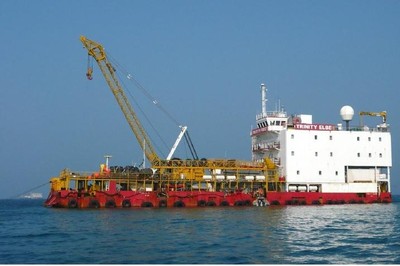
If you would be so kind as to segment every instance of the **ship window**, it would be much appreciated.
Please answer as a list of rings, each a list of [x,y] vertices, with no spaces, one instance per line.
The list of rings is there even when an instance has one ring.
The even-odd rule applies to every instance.
[[[317,135],[314,135],[314,139],[317,140]]]
[[[297,175],[301,174],[300,173],[299,169],[298,171],[297,169]]]
[[[280,121],[276,121],[276,125],[280,126],[278,125],[280,125]]]
[[[334,138],[330,135],[329,138],[331,140]]]
[[[357,137],[357,141],[360,141],[360,137]]]
[[[368,137],[368,141],[371,141],[371,137]]]
[[[335,171],[335,175],[338,176],[338,171]]]
[[[319,175],[322,175],[322,171],[319,171]]]
[[[372,154],[370,152],[369,155],[370,159],[372,156]]]
[[[291,134],[291,139],[294,139],[294,134]]]
[[[360,153],[357,153],[357,157],[360,157]]]
[[[330,152],[330,157],[333,157],[333,152]]]
[[[291,155],[294,156],[294,151],[291,151]]]
[[[379,157],[382,158],[382,153],[381,154],[380,152]]]
[[[315,152],[315,156],[317,157],[318,156],[318,152]]]
[[[380,136],[379,139],[380,143],[382,140],[382,138]]]

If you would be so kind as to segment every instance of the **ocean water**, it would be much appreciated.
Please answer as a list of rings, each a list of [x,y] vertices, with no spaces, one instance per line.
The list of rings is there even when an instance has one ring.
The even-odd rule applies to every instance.
[[[304,264],[400,264],[400,202],[397,196],[394,203],[388,204],[265,207],[228,207],[147,209],[100,209],[90,210],[46,208],[42,206],[43,200],[0,200],[0,264],[191,264]]]

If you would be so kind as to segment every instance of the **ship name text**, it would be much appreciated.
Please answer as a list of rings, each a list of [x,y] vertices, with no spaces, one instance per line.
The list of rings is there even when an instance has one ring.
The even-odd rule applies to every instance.
[[[301,130],[313,130],[328,131],[332,131],[336,130],[336,126],[331,124],[294,124],[294,129]]]

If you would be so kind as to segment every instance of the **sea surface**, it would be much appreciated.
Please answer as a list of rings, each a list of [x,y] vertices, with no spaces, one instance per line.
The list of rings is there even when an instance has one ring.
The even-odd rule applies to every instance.
[[[0,200],[0,264],[193,264],[315,264],[400,264],[400,198],[395,196],[395,202],[390,204],[373,204],[269,207],[226,207],[147,209],[101,209],[90,210],[43,208],[43,200]]]

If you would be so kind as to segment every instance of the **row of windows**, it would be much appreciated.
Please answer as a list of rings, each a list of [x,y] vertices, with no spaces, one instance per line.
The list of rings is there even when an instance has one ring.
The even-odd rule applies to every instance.
[[[268,125],[266,121],[263,122],[259,123],[258,124],[258,128],[261,128],[269,126]]]
[[[269,127],[270,126],[285,126],[286,124],[286,122],[284,121],[277,120],[274,120],[270,121]],[[265,122],[258,123],[258,127],[260,128],[264,127],[268,127],[268,123],[267,121],[263,121]]]
[[[295,152],[293,151],[291,151],[291,155],[294,156],[295,154]],[[333,157],[333,152],[330,152],[330,157]],[[318,152],[315,152],[315,156],[318,157]]]
[[[333,140],[333,136],[331,134],[329,137],[329,140]],[[316,140],[318,139],[318,135],[314,135],[314,139]],[[380,137],[378,139],[380,143],[382,141],[382,137]],[[294,134],[291,134],[291,139],[294,139]],[[360,141],[360,137],[358,135],[357,140],[358,141]],[[368,137],[368,141],[371,141],[371,137]]]
[[[370,153],[368,153],[368,157],[371,158],[372,158],[372,154]],[[382,158],[383,157],[381,152],[380,154],[379,152],[379,158]],[[357,157],[361,157],[361,153],[357,153]]]
[[[372,153],[368,153],[368,157],[371,158],[372,158]],[[291,151],[291,156],[294,156],[295,154],[295,152],[293,151]],[[382,158],[383,157],[382,153],[379,153],[379,158]],[[361,157],[361,153],[357,153],[357,157]],[[318,157],[318,152],[315,152],[315,157]],[[330,152],[330,157],[333,157],[333,152]]]
[[[319,175],[322,175],[322,171],[320,169],[318,172]],[[296,174],[297,172],[297,175],[300,175],[300,170],[297,170]],[[335,175],[338,176],[338,171],[335,171]]]
[[[380,137],[378,139],[380,143],[382,141],[382,137]],[[357,141],[360,141],[360,137],[357,137]],[[371,141],[371,137],[368,137],[368,141]]]

